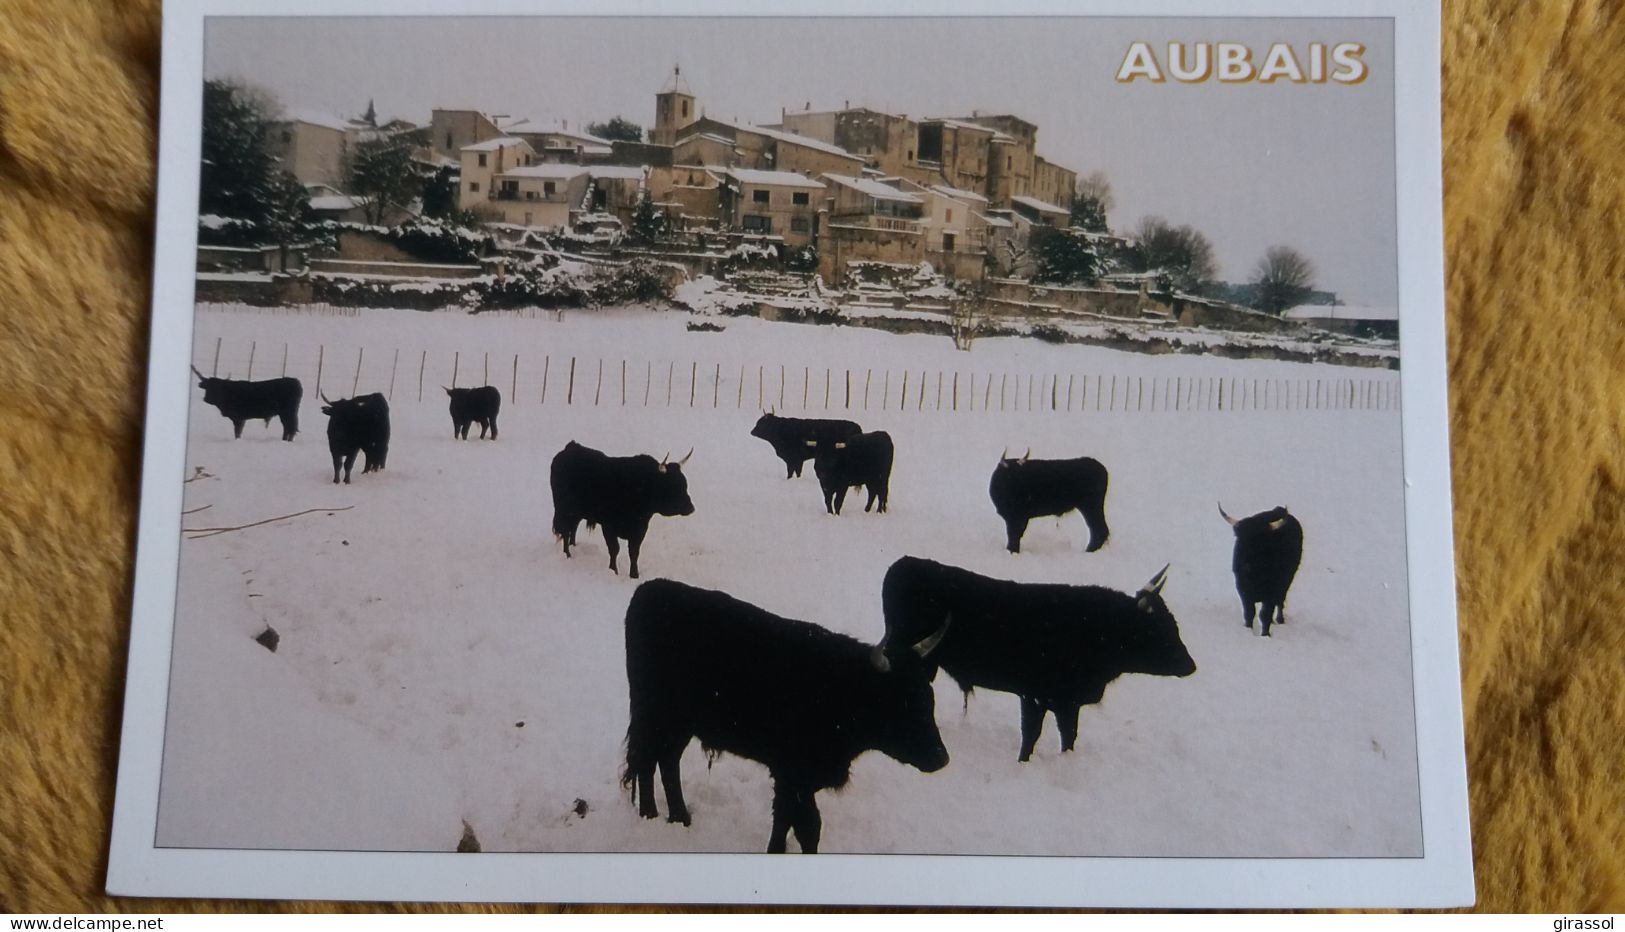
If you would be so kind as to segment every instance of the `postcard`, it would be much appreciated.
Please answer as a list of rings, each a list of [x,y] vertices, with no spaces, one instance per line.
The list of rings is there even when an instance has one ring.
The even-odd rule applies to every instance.
[[[765,14],[742,5],[329,4],[179,0],[166,6],[154,317],[136,597],[109,889],[116,894],[360,899],[1266,907],[1460,905],[1473,899],[1455,633],[1444,375],[1437,8],[1398,2],[948,5],[937,12],[805,2]]]

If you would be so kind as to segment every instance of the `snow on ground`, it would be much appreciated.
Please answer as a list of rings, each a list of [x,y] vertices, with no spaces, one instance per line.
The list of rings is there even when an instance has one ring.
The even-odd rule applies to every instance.
[[[980,396],[989,374],[1062,374],[1054,383],[1173,378],[1296,386],[1345,376],[1391,397],[1397,373],[1200,356],[1146,356],[1018,339],[981,340],[966,354],[945,338],[731,318],[724,334],[685,332],[686,313],[569,311],[562,319],[377,310],[342,316],[236,310],[199,312],[193,360],[208,373],[220,338],[220,372],[244,376],[252,344],[256,379],[287,372],[304,380],[303,432],[293,444],[254,423],[234,442],[228,421],[193,397],[186,492],[186,528],[227,527],[315,507],[339,509],[183,542],[158,833],[160,845],[449,851],[468,822],[486,851],[762,851],[767,841],[771,784],[763,766],[726,755],[709,765],[696,743],[682,761],[692,828],[639,819],[618,783],[627,717],[622,621],[635,581],[609,573],[602,537],[583,529],[575,559],[565,559],[549,532],[548,461],[571,438],[614,454],[696,451],[687,468],[695,515],[654,519],[640,562],[645,578],[670,576],[873,642],[880,636],[879,581],[893,558],[914,553],[1007,579],[1103,584],[1131,592],[1171,560],[1166,596],[1199,671],[1186,679],[1125,675],[1082,714],[1078,751],[1062,756],[1051,718],[1032,762],[1017,764],[1018,712],[1013,696],[979,691],[966,703],[946,675],[937,680],[937,716],[952,763],[927,776],[876,753],[859,758],[845,791],[820,793],[825,851],[1194,856],[1388,856],[1420,853],[1398,417],[1394,409],[1165,410],[1095,411],[1093,395],[1070,411],[1025,410],[1025,390],[1011,390],[1007,410],[933,410],[935,371],[975,373]],[[912,371],[908,410],[871,384],[871,407],[844,413],[896,438],[891,513],[825,516],[813,472],[789,481],[767,444],[750,437],[759,364],[768,401],[778,402],[778,365],[786,369],[786,413],[799,414],[803,369],[820,413],[825,366],[840,406],[843,370]],[[985,489],[1000,450],[1030,447],[1036,457],[1095,456],[1111,469],[1109,545],[1089,555],[1081,517],[1034,521],[1019,556],[1009,555]],[[1306,551],[1283,626],[1267,641],[1242,628],[1229,565],[1232,536],[1214,504],[1240,516],[1286,503],[1306,526]],[[334,487],[314,381],[318,351],[328,396],[394,388],[389,469]],[[453,441],[444,398],[456,352],[461,386],[488,378],[505,394],[499,442]],[[274,655],[252,640],[268,623],[282,635]],[[620,404],[619,360],[629,358],[629,404]],[[919,371],[932,372],[924,411],[915,404]],[[561,368],[578,358],[572,404]]]

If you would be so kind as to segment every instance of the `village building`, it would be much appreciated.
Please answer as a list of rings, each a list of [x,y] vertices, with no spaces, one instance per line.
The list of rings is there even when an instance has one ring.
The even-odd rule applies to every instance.
[[[612,142],[579,130],[570,130],[567,120],[555,123],[524,119],[502,125],[503,135],[524,139],[543,162],[562,162],[583,163],[608,162],[614,158],[615,151]]]
[[[459,159],[462,149],[467,146],[498,138],[505,135],[498,125],[497,119],[475,110],[435,108],[431,115],[429,143],[434,154],[445,159]]]
[[[1070,210],[1034,197],[1019,195],[1010,198],[1010,207],[1016,216],[1025,220],[1028,224],[1058,228],[1066,228],[1070,221]]]
[[[729,226],[744,233],[779,237],[788,247],[812,246],[818,233],[818,215],[825,189],[825,185],[796,172],[747,169],[728,169],[724,175],[724,184],[719,206]]]
[[[590,184],[585,199],[585,209],[591,213],[611,215],[619,220],[624,230],[630,228],[633,215],[647,187],[648,168],[640,166],[592,165],[586,168]]]
[[[1012,115],[983,115],[975,112],[971,117],[911,119],[862,107],[846,107],[837,111],[783,111],[778,129],[831,144],[864,158],[867,166],[886,175],[900,177],[925,186],[940,184],[981,194],[998,207],[1008,207],[1015,196],[1027,196],[1069,205],[1076,185],[1076,173],[1036,155],[1037,125]]]
[[[591,181],[587,167],[563,163],[538,163],[507,168],[492,179],[495,187],[481,211],[498,222],[523,226],[556,229],[568,228],[590,203],[589,192]]]
[[[535,160],[535,153],[524,140],[513,137],[499,137],[467,145],[460,150],[459,209],[472,210],[480,208],[493,199],[496,187],[495,178],[507,170],[532,164]]]
[[[345,194],[333,186],[322,184],[311,184],[306,186],[311,213],[319,221],[326,221],[364,223],[368,220],[367,209],[370,203],[370,199]]]
[[[356,120],[348,120],[311,110],[290,110],[284,119],[270,125],[266,150],[304,185],[325,185],[341,190],[347,187],[347,175],[350,154],[364,132],[377,132],[369,124]]]
[[[699,118],[695,97],[686,80],[681,76],[680,67],[674,67],[673,74],[656,94],[656,122],[649,134],[650,142],[657,145],[672,146],[677,142],[679,134]]]
[[[1302,305],[1291,308],[1282,314],[1282,319],[1297,322],[1322,330],[1370,338],[1398,339],[1399,329],[1398,309],[1391,306],[1357,306],[1340,305]]]
[[[819,272],[831,283],[842,281],[848,264],[855,261],[875,261],[898,264],[917,264],[925,259],[925,198],[871,177],[857,177],[826,173],[822,178],[830,184],[826,221],[819,245]]]
[[[656,207],[662,211],[673,230],[679,231],[719,229],[724,224],[721,199],[724,187],[720,173],[702,165],[680,164],[667,167],[652,166],[646,184]]]

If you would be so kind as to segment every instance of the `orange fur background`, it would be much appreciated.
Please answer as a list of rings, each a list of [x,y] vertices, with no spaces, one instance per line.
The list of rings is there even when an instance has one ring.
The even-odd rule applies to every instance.
[[[1625,388],[1625,14],[1619,0],[1485,1],[1446,4],[1444,28],[1444,124],[1450,392],[1463,681],[1479,910],[1564,912],[1625,910]],[[0,911],[193,911],[280,905],[109,899],[103,894],[130,606],[148,329],[160,19],[158,0],[0,0]]]

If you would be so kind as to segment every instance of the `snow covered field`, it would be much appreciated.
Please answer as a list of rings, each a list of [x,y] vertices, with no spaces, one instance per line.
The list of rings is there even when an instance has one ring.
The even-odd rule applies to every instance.
[[[199,311],[194,363],[225,376],[267,378],[286,372],[305,382],[302,433],[292,444],[254,422],[233,442],[229,423],[193,393],[187,462],[186,528],[227,527],[312,508],[338,509],[183,542],[158,833],[164,846],[450,851],[468,825],[486,851],[762,851],[768,838],[771,783],[760,764],[725,756],[709,766],[696,742],[682,762],[692,828],[639,819],[619,785],[627,711],[621,619],[636,582],[610,573],[601,536],[583,529],[575,559],[565,559],[549,532],[548,461],[571,438],[615,455],[695,451],[686,471],[696,514],[654,520],[640,560],[645,578],[670,576],[873,642],[881,635],[880,578],[895,557],[912,553],[1013,580],[1102,584],[1131,592],[1171,561],[1165,596],[1199,671],[1186,679],[1125,675],[1081,715],[1078,751],[1062,756],[1052,718],[1031,763],[1017,764],[1018,714],[1014,696],[978,691],[966,704],[946,675],[937,680],[937,718],[953,761],[930,776],[873,753],[859,759],[845,791],[819,794],[825,852],[1222,856],[1387,856],[1420,854],[1396,372],[1199,356],[1149,356],[1015,339],[982,339],[966,354],[945,338],[724,318],[725,333],[687,332],[688,314],[630,310],[533,317],[372,310],[344,317],[245,310]],[[826,367],[840,409],[846,369],[855,371],[851,417],[896,439],[890,514],[824,515],[813,471],[788,482],[768,445],[749,436],[761,394],[778,405],[781,364],[786,374],[781,414],[799,415],[803,390],[821,417]],[[1109,545],[1089,555],[1081,517],[1034,521],[1018,557],[1007,554],[986,483],[1003,448],[1044,457],[1095,456],[1111,470]],[[1266,640],[1243,628],[1229,567],[1232,536],[1214,504],[1240,516],[1285,503],[1304,524],[1307,544],[1284,626]],[[319,353],[324,393],[393,391],[389,469],[334,487],[314,377]],[[499,442],[453,441],[441,384],[450,384],[454,353],[462,386],[488,380],[504,392]],[[282,637],[274,654],[253,640],[269,623]],[[1372,406],[1305,408],[1306,401],[1337,398]],[[902,370],[912,371],[908,408],[897,405]],[[1255,392],[1253,409],[1235,411],[1236,391]],[[951,410],[953,372],[961,372],[959,411]],[[1218,380],[1227,383],[1227,410],[1215,410]],[[936,372],[949,400],[936,410]]]

